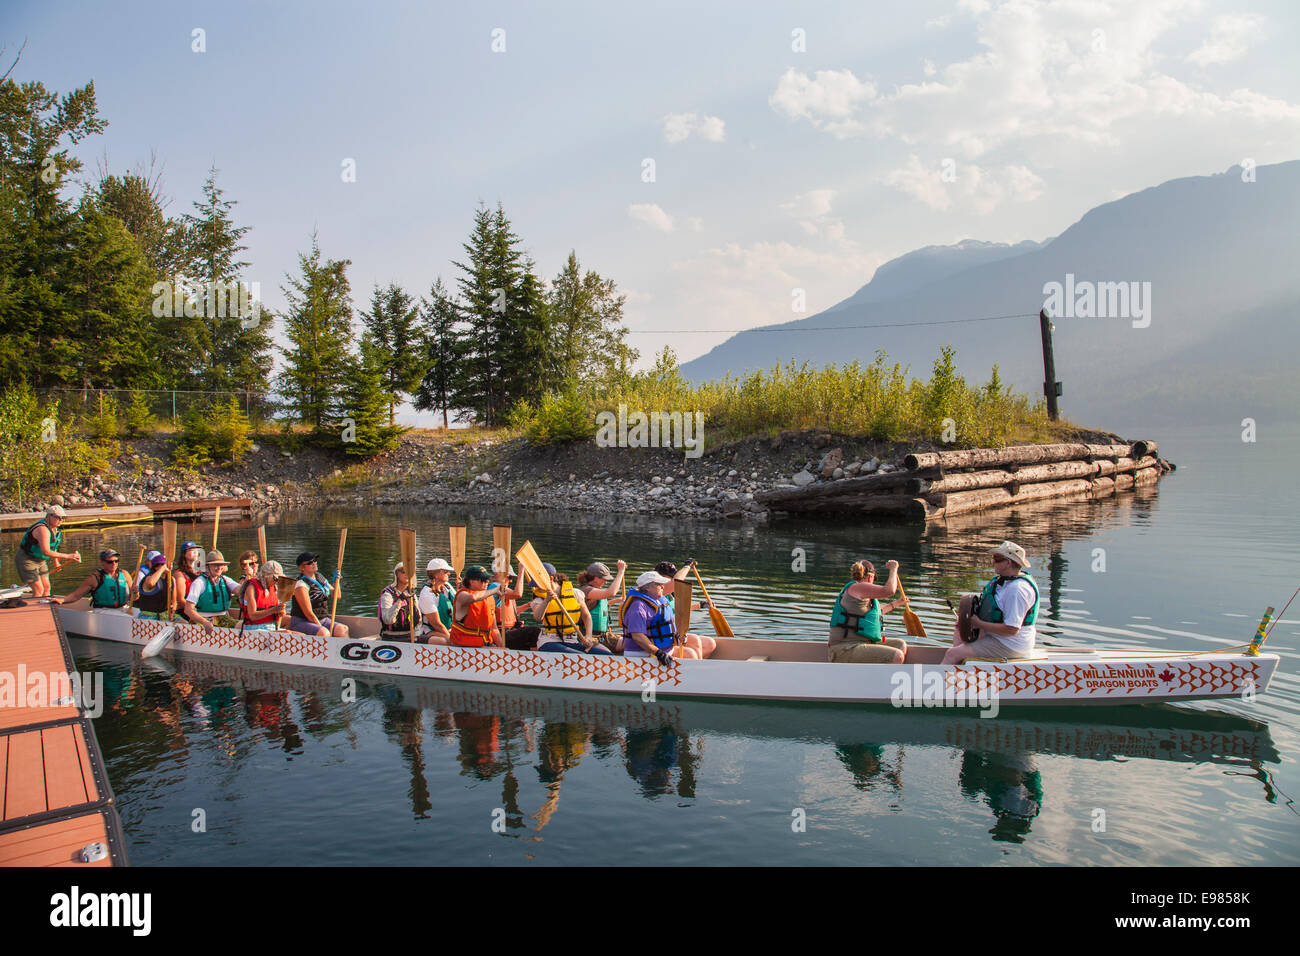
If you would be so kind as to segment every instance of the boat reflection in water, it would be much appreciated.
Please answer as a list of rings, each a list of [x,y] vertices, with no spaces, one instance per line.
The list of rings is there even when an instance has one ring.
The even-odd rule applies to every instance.
[[[1102,709],[1024,708],[987,719],[972,711],[898,709],[870,706],[659,700],[332,672],[182,654],[142,661],[137,649],[122,644],[76,639],[72,644],[79,661],[106,672],[106,717],[136,726],[100,731],[163,739],[152,751],[157,763],[192,746],[191,736],[214,735],[235,766],[255,753],[249,739],[261,737],[292,758],[316,742],[340,733],[357,748],[358,730],[378,704],[383,735],[398,748],[410,778],[407,794],[414,818],[428,819],[435,803],[428,780],[426,748],[438,741],[454,749],[460,775],[471,784],[500,784],[505,832],[535,840],[559,810],[562,783],[586,759],[621,762],[642,798],[695,798],[706,740],[720,737],[829,743],[854,788],[897,796],[903,792],[905,747],[944,747],[961,754],[958,788],[966,800],[985,804],[994,816],[993,840],[1022,843],[1046,801],[1036,757],[1061,755],[1091,760],[1139,759],[1220,764],[1265,782],[1265,800],[1276,801],[1267,765],[1280,762],[1266,723],[1218,712],[1171,705]],[[520,775],[534,775],[545,795],[540,807],[520,806]],[[133,774],[147,747],[132,746]]]

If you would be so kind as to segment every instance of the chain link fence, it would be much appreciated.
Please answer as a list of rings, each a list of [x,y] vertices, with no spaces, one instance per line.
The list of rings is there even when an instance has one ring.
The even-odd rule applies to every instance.
[[[214,391],[173,389],[155,390],[54,387],[35,389],[35,393],[43,403],[57,399],[60,409],[84,418],[101,414],[106,404],[115,403],[118,416],[124,416],[128,408],[138,401],[144,402],[154,420],[160,423],[178,424],[189,408],[196,405],[205,406],[217,402],[227,402],[234,397],[254,428],[269,422],[283,409],[274,392],[262,390]]]

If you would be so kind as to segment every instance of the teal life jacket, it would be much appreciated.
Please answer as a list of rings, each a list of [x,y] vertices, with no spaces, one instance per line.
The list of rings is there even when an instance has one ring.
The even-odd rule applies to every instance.
[[[119,569],[111,578],[101,569],[96,569],[95,573],[98,577],[98,583],[91,594],[91,608],[119,608],[128,604],[130,597],[130,580],[126,573]]]
[[[1029,583],[1033,590],[1035,596],[1033,604],[1022,622],[1021,627],[1035,624],[1039,607],[1040,593],[1037,584],[1029,574],[1022,574],[1016,577],[995,576],[985,586],[981,595],[979,617],[993,623],[1002,623],[1004,619],[1003,612],[997,603],[995,592],[999,586],[1010,581],[1023,580]]]
[[[231,600],[231,592],[223,574],[214,580],[205,574],[200,579],[205,583],[203,592],[195,603],[195,609],[199,612],[205,614],[216,614],[229,612]]]
[[[593,605],[589,609],[592,620],[592,626],[593,634],[606,633],[609,629],[609,598],[599,600]]]
[[[53,557],[53,555],[42,552],[39,544],[32,533],[38,527],[44,525],[50,533],[49,552],[55,552],[60,551],[62,546],[62,531],[50,529],[45,520],[41,519],[29,527],[25,532],[19,544],[20,550],[36,561],[42,561]]]
[[[830,622],[830,628],[840,628],[854,633],[865,641],[875,643],[882,642],[882,622],[878,603],[876,599],[870,599],[867,614],[857,615],[849,613],[843,604],[843,599],[847,591],[852,585],[861,582],[851,581],[843,587],[835,602]]]

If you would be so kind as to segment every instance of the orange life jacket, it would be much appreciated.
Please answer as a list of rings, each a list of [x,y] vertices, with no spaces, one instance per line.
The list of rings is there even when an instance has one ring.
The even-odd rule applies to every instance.
[[[470,603],[464,618],[460,621],[453,619],[450,629],[451,642],[456,645],[470,647],[480,647],[494,644],[494,614],[486,599]],[[460,591],[469,591],[465,587]]]

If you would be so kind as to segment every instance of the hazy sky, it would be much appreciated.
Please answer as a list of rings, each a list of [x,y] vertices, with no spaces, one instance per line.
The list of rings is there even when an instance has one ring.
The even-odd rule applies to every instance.
[[[666,342],[686,361],[737,330],[792,318],[792,289],[805,289],[809,316],[853,293],[882,262],[918,247],[970,238],[1003,241],[1054,237],[1096,204],[1178,176],[1210,174],[1249,158],[1260,164],[1300,158],[1300,72],[1295,68],[1300,13],[1294,3],[1072,0],[1068,2],[762,3],[219,3],[9,3],[0,14],[6,65],[25,37],[28,45],[14,76],[63,93],[93,78],[107,131],[79,147],[90,176],[104,156],[115,173],[159,155],[173,215],[189,209],[211,164],[248,233],[249,275],[273,309],[284,305],[280,288],[315,228],[324,255],[350,259],[355,306],[365,307],[374,284],[396,281],[418,295],[439,275],[450,282],[477,203],[501,203],[545,279],[556,275],[570,249],[628,294],[627,317],[644,362]],[[356,182],[342,181],[348,159],[355,160]],[[646,159],[654,160],[654,182],[644,182]],[[193,52],[201,28],[206,52]]]

